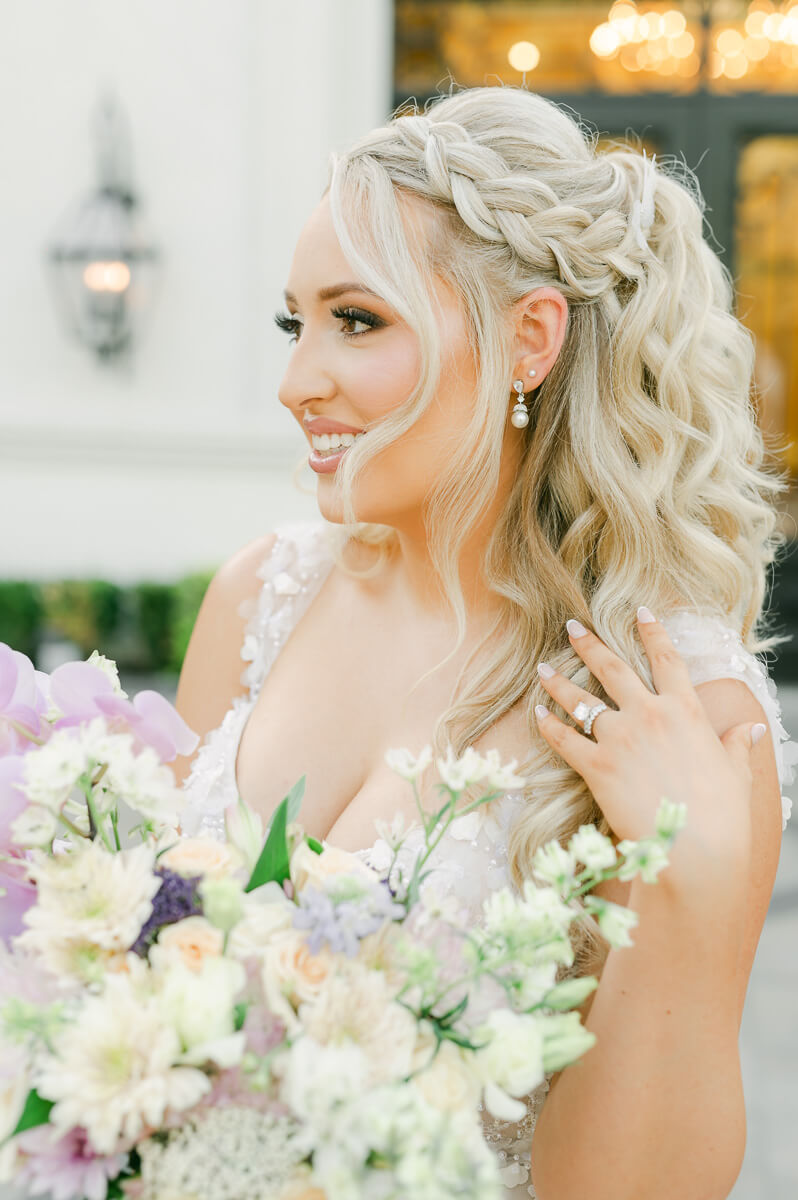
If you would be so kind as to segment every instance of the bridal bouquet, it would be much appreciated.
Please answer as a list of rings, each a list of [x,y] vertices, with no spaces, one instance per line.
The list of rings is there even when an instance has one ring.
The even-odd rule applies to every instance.
[[[636,914],[589,894],[603,877],[655,879],[685,818],[684,806],[663,801],[653,837],[615,847],[592,826],[583,826],[565,848],[552,841],[540,850],[521,894],[498,889],[485,901],[482,923],[468,928],[435,886],[435,871],[425,865],[449,825],[522,782],[493,752],[438,760],[442,801],[436,813],[422,809],[415,781],[432,756],[391,750],[388,763],[414,787],[423,845],[409,864],[399,856],[408,833],[400,820],[375,823],[390,852],[390,864],[380,873],[357,857],[306,835],[298,819],[304,779],[280,803],[265,834],[259,817],[241,802],[228,811],[226,842],[178,835],[182,796],[166,763],[198,741],[168,702],[151,691],[127,700],[111,663],[97,655],[44,676],[22,655],[0,644],[0,883],[3,887],[0,962],[0,1177],[61,1200],[130,1196],[145,1200],[320,1200],[469,1197],[495,1200],[502,1192],[499,1163],[482,1136],[479,1104],[499,1119],[518,1120],[526,1110],[522,1100],[551,1072],[576,1061],[595,1041],[574,1010],[597,985],[593,978],[556,981],[558,967],[574,962],[568,929],[585,909],[594,913],[611,945],[627,945]],[[486,785],[480,801],[457,809],[458,796],[475,782]],[[120,835],[120,803],[138,815],[132,835]]]

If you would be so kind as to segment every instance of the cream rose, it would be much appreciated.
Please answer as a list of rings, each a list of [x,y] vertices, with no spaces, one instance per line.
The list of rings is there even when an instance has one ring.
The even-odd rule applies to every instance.
[[[222,931],[201,916],[192,916],[161,929],[156,944],[151,948],[149,957],[152,964],[156,969],[166,965],[176,957],[188,968],[198,973],[206,959],[217,957],[222,954],[224,939]]]
[[[444,1111],[475,1110],[481,1094],[481,1085],[468,1069],[461,1053],[452,1041],[446,1040],[441,1045],[433,1061],[412,1079],[414,1084],[428,1102],[436,1108]]]
[[[378,874],[350,852],[325,844],[321,854],[316,854],[303,839],[297,846],[290,859],[290,876],[295,888],[300,890],[310,883],[320,887],[331,877],[340,874],[354,874],[372,882],[379,879]]]
[[[181,839],[160,857],[159,864],[181,875],[188,877],[202,875],[214,877],[226,875],[240,868],[243,864],[243,857],[233,846],[208,838],[194,837]]]
[[[334,965],[334,956],[325,946],[316,954],[310,953],[305,932],[291,929],[276,935],[268,946],[264,959],[264,971],[270,973],[282,990],[296,1002],[311,1001],[315,999]]]

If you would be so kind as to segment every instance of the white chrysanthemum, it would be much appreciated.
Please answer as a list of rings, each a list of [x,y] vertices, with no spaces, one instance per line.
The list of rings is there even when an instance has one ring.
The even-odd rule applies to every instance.
[[[200,1197],[204,1200],[262,1200],[266,1197],[276,1197],[295,1173],[295,1168],[305,1155],[296,1124],[293,1118],[234,1105],[209,1109],[170,1133],[166,1141],[147,1139],[137,1147],[141,1160],[141,1189],[138,1200],[164,1200],[168,1197]]]
[[[610,868],[615,865],[617,857],[615,849],[611,840],[600,832],[594,825],[582,825],[569,841],[569,851],[575,857],[576,861],[583,863],[585,867],[594,872]]]
[[[64,1132],[77,1125],[85,1127],[92,1145],[101,1155],[115,1152],[119,1139],[136,1139],[145,1126],[161,1127],[168,1112],[180,1112],[194,1105],[211,1087],[209,1078],[197,1069],[179,1064],[181,1046],[177,1031],[165,1022],[160,999],[147,993],[140,981],[121,973],[107,976],[101,995],[88,995],[78,1015],[54,1040],[53,1051],[41,1060],[33,1080],[40,1095],[55,1102],[49,1120],[56,1129]]]
[[[152,851],[143,844],[111,855],[98,841],[77,842],[69,852],[52,857],[35,853],[28,869],[37,886],[37,902],[23,916],[27,929],[18,937],[18,944],[40,955],[54,969],[63,969],[62,953],[71,944],[117,953],[126,951],[134,942],[152,910],[152,899],[161,885],[161,880],[153,874],[154,859]]]
[[[415,781],[432,761],[432,750],[430,745],[426,745],[416,758],[407,748],[398,748],[390,749],[384,754],[385,761],[389,768],[409,782]]]
[[[371,971],[355,960],[342,963],[339,972],[329,974],[313,1000],[300,1004],[299,1015],[309,1036],[324,1044],[338,1044],[347,1038],[362,1048],[369,1061],[369,1085],[401,1078],[409,1074],[416,1037],[417,1023],[412,1014],[393,999],[394,992],[381,971]]]
[[[328,1127],[334,1116],[335,1109],[366,1088],[369,1069],[368,1059],[360,1046],[351,1041],[343,1041],[337,1044],[322,1044],[309,1034],[296,1039],[290,1047],[275,1063],[275,1070],[281,1077],[280,1097],[301,1121],[311,1123],[319,1132]]]

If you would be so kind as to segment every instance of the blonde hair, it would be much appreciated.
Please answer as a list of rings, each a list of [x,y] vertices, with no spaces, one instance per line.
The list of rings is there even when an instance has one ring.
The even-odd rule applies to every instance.
[[[661,616],[681,607],[722,618],[737,629],[750,652],[766,650],[785,639],[763,634],[767,566],[784,540],[770,498],[788,485],[764,463],[765,450],[752,402],[753,338],[734,315],[732,277],[702,236],[703,201],[693,173],[677,160],[652,165],[624,142],[599,151],[596,137],[554,104],[521,88],[483,86],[436,98],[424,111],[401,112],[332,159],[328,188],[334,225],[342,250],[363,281],[384,297],[418,337],[422,369],[410,398],[351,448],[338,471],[345,510],[337,561],[346,570],[342,548],[351,536],[380,550],[372,575],[390,553],[396,536],[389,527],[357,522],[352,501],[354,485],[366,462],[409,429],[435,397],[441,361],[431,284],[436,276],[453,286],[460,298],[478,370],[478,384],[454,451],[429,495],[425,514],[431,557],[457,622],[457,651],[466,636],[465,611],[458,570],[459,552],[496,489],[516,351],[510,307],[541,285],[556,287],[569,303],[566,336],[555,364],[531,399],[523,459],[506,506],[492,534],[483,567],[486,582],[505,602],[490,631],[483,656],[460,672],[450,708],[440,716],[431,739],[438,754],[450,743],[459,754],[522,698],[527,702],[530,754],[516,769],[531,780],[508,846],[515,883],[530,874],[533,851],[550,838],[565,840],[584,822],[610,830],[582,778],[549,748],[538,733],[534,704],[548,701],[535,667],[543,658],[597,697],[608,697],[568,644],[564,621],[577,616],[652,685],[649,664],[635,635],[635,609],[643,601]],[[401,204],[409,194],[434,211],[433,236],[420,248],[405,237]],[[653,225],[644,239],[636,225],[647,171],[655,170]],[[607,949],[595,925],[589,925],[575,970]]]

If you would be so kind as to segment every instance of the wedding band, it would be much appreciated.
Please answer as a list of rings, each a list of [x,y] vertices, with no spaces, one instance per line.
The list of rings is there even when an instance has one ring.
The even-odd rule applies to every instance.
[[[579,721],[584,723],[584,733],[589,736],[591,733],[593,723],[598,714],[604,711],[609,707],[603,702],[599,702],[590,708],[584,701],[580,701],[577,705],[573,713],[574,718]]]

